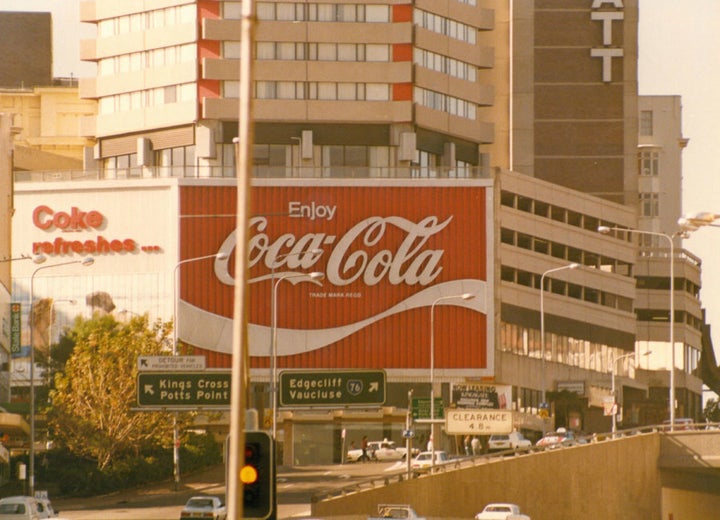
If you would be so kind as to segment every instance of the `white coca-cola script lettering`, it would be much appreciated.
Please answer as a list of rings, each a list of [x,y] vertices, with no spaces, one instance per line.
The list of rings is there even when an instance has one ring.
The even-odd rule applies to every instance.
[[[262,216],[251,219],[250,226],[255,232],[249,243],[249,261],[251,267],[262,261],[267,268],[276,271],[282,268],[309,270],[325,253],[325,247],[331,246],[325,274],[327,281],[336,286],[346,286],[360,279],[368,286],[378,285],[385,277],[390,284],[427,285],[433,282],[442,270],[440,263],[444,253],[443,249],[424,249],[429,238],[443,230],[451,221],[452,216],[441,222],[437,216],[429,216],[416,223],[402,217],[393,216],[389,217],[371,217],[358,222],[338,240],[336,236],[323,233],[308,233],[298,238],[290,233],[280,235],[273,243],[265,232],[268,220]],[[230,233],[217,253],[227,253],[228,257],[224,260],[215,260],[215,274],[222,283],[233,286],[234,282],[228,270],[228,259],[235,246],[235,233]],[[367,249],[377,247],[387,235],[389,225],[404,232],[404,238],[395,251],[383,249],[371,254]],[[312,252],[323,249],[323,253]]]

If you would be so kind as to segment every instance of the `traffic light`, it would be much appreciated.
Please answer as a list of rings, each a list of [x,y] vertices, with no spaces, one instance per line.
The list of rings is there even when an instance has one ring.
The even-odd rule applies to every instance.
[[[274,442],[269,434],[259,431],[246,431],[244,457],[239,476],[240,481],[243,486],[243,518],[248,519],[274,520],[276,516],[276,484],[274,450]]]

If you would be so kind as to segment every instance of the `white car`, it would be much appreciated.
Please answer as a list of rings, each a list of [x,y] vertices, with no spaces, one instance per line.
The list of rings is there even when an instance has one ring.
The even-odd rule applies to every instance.
[[[52,518],[57,519],[58,515],[58,511],[55,511],[50,500],[47,498],[36,498],[36,500],[39,518],[44,519],[48,518]]]
[[[547,432],[544,437],[537,441],[536,446],[548,448],[556,448],[562,446],[571,446],[577,444],[578,441],[574,433],[563,427],[559,427],[555,432]]]
[[[0,499],[0,520],[39,520],[40,518],[38,511],[37,502],[33,497],[27,496],[11,496]]]
[[[529,516],[522,514],[518,505],[509,503],[492,503],[487,505],[486,505],[482,512],[478,513],[475,517],[475,520],[531,520]]]
[[[368,460],[375,460],[383,462],[392,461],[405,460],[407,451],[405,446],[397,446],[394,441],[385,440],[383,441],[373,441],[368,443],[367,452]],[[347,451],[346,462],[357,462],[362,460],[362,449],[357,448]],[[417,455],[419,452],[418,448],[412,450],[413,455]]]
[[[411,470],[415,473],[421,473],[428,472],[432,465],[432,451],[426,451],[418,454],[411,462]],[[449,462],[449,457],[445,451],[436,450],[434,453],[435,455],[435,466],[439,466]]]
[[[491,435],[488,444],[488,449],[491,451],[507,450],[531,447],[532,443],[529,439],[525,438],[520,432],[515,431],[508,434],[497,434]]]
[[[190,498],[184,507],[181,512],[180,519],[184,520],[196,518],[206,520],[226,520],[227,516],[226,506],[220,498],[213,496],[203,496],[194,496]]]

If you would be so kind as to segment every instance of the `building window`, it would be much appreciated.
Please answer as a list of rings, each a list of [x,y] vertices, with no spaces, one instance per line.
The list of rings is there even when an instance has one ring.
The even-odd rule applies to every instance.
[[[644,217],[659,217],[659,194],[655,193],[639,193],[640,205],[640,215]]]
[[[639,174],[642,176],[659,176],[659,151],[645,150],[639,153]]]
[[[649,110],[642,110],[640,113],[639,131],[641,136],[653,136],[653,112]]]

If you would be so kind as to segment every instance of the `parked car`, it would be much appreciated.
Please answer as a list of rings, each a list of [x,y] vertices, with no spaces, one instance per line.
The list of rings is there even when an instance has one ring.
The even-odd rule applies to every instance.
[[[482,512],[478,513],[475,517],[475,520],[530,520],[530,517],[521,513],[519,505],[507,503],[492,503],[487,505],[486,505]]]
[[[537,441],[536,446],[550,448],[562,446],[571,446],[579,443],[575,434],[570,430],[560,426],[555,432],[547,432],[541,439]]]
[[[55,510],[51,502],[48,498],[36,498],[37,506],[39,518],[43,519],[50,518],[57,518],[59,512]]]
[[[432,465],[432,451],[426,451],[418,454],[411,462],[411,470],[416,474],[428,472]],[[435,466],[439,466],[449,462],[449,457],[445,451],[436,450],[434,453],[435,455]]]
[[[410,505],[402,504],[379,504],[378,509],[377,516],[369,516],[368,520],[398,519],[411,520],[427,520],[423,517],[420,517]]]
[[[222,500],[215,496],[206,496],[194,496],[190,498],[182,510],[180,519],[183,520],[196,518],[206,520],[226,520],[227,516],[226,506]]]
[[[11,496],[0,499],[0,520],[40,520],[41,518],[38,511],[37,502],[35,498],[28,496]]]
[[[380,441],[372,441],[368,443],[367,452],[368,460],[387,461],[392,461],[405,460],[407,451],[405,446],[397,446],[394,441],[386,440]],[[362,448],[355,448],[347,451],[346,462],[356,462],[361,460],[362,452]],[[413,456],[418,455],[419,449],[412,449]]]
[[[492,451],[507,450],[531,447],[532,443],[529,439],[525,438],[521,432],[514,431],[508,434],[495,434],[490,436],[488,443],[488,449]]]

